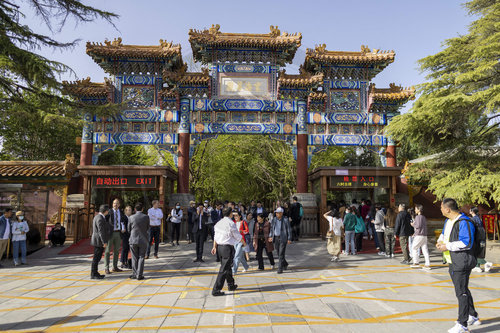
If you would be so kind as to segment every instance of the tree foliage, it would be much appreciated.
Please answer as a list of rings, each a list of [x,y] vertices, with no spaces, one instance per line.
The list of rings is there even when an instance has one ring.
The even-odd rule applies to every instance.
[[[270,199],[274,200],[278,199],[289,198],[294,191],[296,179],[296,165],[291,149],[286,143],[272,140],[263,136],[249,135],[233,135],[229,136],[219,136],[218,138],[203,142],[198,146],[190,164],[190,180],[191,188],[198,199],[249,201],[253,199],[265,200]]]
[[[394,118],[387,130],[393,138],[422,155],[439,152],[439,158],[412,166],[410,181],[426,181],[430,189],[439,199],[448,196],[458,198],[461,203],[500,203],[497,180],[500,163],[498,149],[484,149],[498,144],[500,137],[499,119],[500,89],[500,2],[493,0],[473,0],[464,5],[470,14],[479,16],[470,26],[467,34],[446,40],[443,51],[419,60],[420,69],[426,73],[429,81],[419,86],[420,96],[409,113]]]

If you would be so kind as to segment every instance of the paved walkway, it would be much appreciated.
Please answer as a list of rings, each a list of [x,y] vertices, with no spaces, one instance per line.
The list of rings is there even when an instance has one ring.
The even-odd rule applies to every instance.
[[[28,257],[30,266],[10,267],[0,270],[0,331],[65,332],[91,331],[95,332],[122,331],[229,332],[411,332],[446,332],[456,318],[457,302],[447,271],[435,254],[432,259],[433,270],[427,272],[400,265],[399,261],[371,254],[342,257],[341,263],[331,263],[326,252],[326,244],[319,240],[305,240],[288,246],[288,260],[292,269],[279,276],[272,270],[257,271],[255,262],[251,262],[251,271],[237,275],[238,290],[221,297],[212,297],[210,293],[218,268],[213,257],[206,257],[206,264],[193,264],[194,244],[173,248],[168,245],[162,245],[159,259],[146,260],[146,281],[128,280],[129,271],[113,274],[100,281],[88,279],[91,259],[87,256],[56,255],[62,249],[44,249]],[[473,332],[487,332],[500,331],[500,271],[495,267],[490,273],[473,274],[470,284],[477,308],[484,323]],[[205,247],[207,254],[210,247],[208,242]]]

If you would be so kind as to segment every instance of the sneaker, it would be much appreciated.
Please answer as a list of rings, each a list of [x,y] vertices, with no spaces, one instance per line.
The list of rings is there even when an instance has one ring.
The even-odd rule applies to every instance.
[[[431,269],[431,267],[426,265],[422,267],[423,270],[430,271]]]
[[[386,252],[380,251],[379,250],[378,255],[382,256],[386,254],[384,253]]]
[[[335,262],[337,258],[335,256],[331,258],[331,262]]]
[[[410,267],[413,268],[420,268],[420,265],[418,264],[411,264]]]
[[[476,267],[472,269],[472,272],[481,273],[482,271],[483,270],[479,267]]]
[[[464,326],[457,322],[456,321],[455,326],[453,326],[450,330],[449,328],[448,333],[464,333],[469,332],[468,328]]]
[[[477,326],[481,325],[481,322],[478,317],[476,317],[469,315],[468,322],[467,320],[468,327],[471,326]]]
[[[404,265],[408,265],[409,263],[409,261],[405,260],[401,261],[400,263]]]
[[[484,270],[485,272],[489,272],[490,271],[492,266],[493,266],[493,263],[489,262],[487,262],[484,266]]]
[[[386,253],[385,256],[386,257],[388,258],[392,256],[391,255]]]
[[[248,271],[245,269],[242,270],[243,274],[244,273]]]
[[[394,258],[394,254],[391,254],[391,258]]]

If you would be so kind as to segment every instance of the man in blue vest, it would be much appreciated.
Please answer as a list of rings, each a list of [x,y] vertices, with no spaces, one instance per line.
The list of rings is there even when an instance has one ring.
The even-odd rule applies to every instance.
[[[447,332],[452,333],[460,333],[469,332],[468,326],[476,326],[481,324],[476,311],[475,310],[472,296],[468,287],[471,270],[476,266],[476,259],[473,250],[475,228],[470,218],[460,211],[457,203],[454,199],[446,198],[442,200],[441,209],[442,214],[447,218],[444,225],[442,232],[435,247],[443,253],[444,260],[449,264],[449,272],[455,288],[456,296],[458,300],[458,320],[455,325]]]

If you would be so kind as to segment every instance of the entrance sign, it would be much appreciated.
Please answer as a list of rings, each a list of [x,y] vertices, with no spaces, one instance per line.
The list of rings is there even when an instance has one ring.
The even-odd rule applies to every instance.
[[[92,185],[96,188],[149,188],[153,189],[157,187],[157,182],[156,176],[127,176],[121,177],[99,176],[93,176],[92,179]]]
[[[236,76],[221,76],[220,81],[220,95],[226,97],[235,96],[239,97],[262,98],[269,97],[269,92],[268,77],[258,77]]]
[[[350,176],[332,176],[330,179],[330,187],[333,188],[389,188],[389,177],[385,176],[366,176],[352,175]]]

